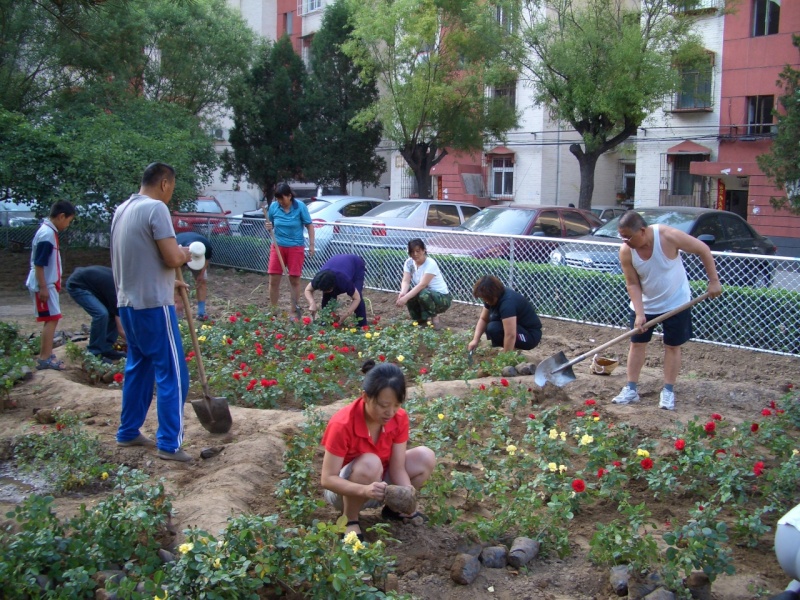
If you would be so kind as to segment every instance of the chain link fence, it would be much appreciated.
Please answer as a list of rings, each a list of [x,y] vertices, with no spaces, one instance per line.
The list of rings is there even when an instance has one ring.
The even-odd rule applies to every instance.
[[[59,235],[59,243],[61,248],[109,248],[110,219],[75,219],[68,229]],[[9,250],[13,252],[30,252],[32,241],[41,224],[41,219],[12,217],[8,220],[3,220],[0,213],[0,248]],[[8,226],[1,223],[12,223]]]
[[[416,229],[351,225],[346,229],[327,224],[315,226],[315,257],[306,259],[302,277],[310,279],[327,259],[336,254],[351,253],[363,256],[367,262],[366,288],[391,292],[399,291],[406,248],[384,247],[381,239],[388,228],[405,233],[408,240],[418,236],[426,241],[429,254],[436,259],[456,302],[479,305],[472,295],[473,285],[480,276],[492,274],[527,297],[542,316],[588,324],[627,328],[629,301],[618,258],[619,243],[589,242],[541,237],[499,236],[456,231],[444,233]],[[787,355],[800,355],[800,259],[736,253],[712,252],[724,291],[721,297],[701,303],[693,309],[694,340]],[[213,264],[266,273],[270,237],[256,230],[254,235],[212,236]],[[685,255],[684,260],[694,297],[705,292],[707,281],[703,265],[695,255]]]

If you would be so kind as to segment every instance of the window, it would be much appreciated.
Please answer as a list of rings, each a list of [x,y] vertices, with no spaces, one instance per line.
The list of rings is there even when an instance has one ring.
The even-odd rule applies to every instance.
[[[753,22],[752,33],[753,37],[777,34],[779,30],[780,6],[780,0],[754,0],[753,7]]]
[[[773,125],[773,117],[772,113],[774,104],[774,96],[753,96],[747,98],[747,123],[748,127],[747,131],[748,135],[756,135],[771,134]]]
[[[635,198],[636,166],[634,162],[622,162],[622,184],[621,191],[627,199],[631,199]]]
[[[492,92],[493,98],[503,99],[506,101],[510,108],[515,109],[516,105],[516,80],[512,83],[507,85],[495,87],[493,88]]]
[[[709,52],[709,61],[700,65],[678,66],[680,73],[680,87],[674,101],[673,110],[681,111],[704,110],[710,110],[712,106],[712,87],[714,59],[714,54]]]
[[[461,210],[464,220],[466,220],[471,217],[475,214],[481,210],[477,207],[471,207],[461,206]]]
[[[293,21],[294,13],[295,12],[291,11],[284,14],[284,32],[288,35],[293,35]]]
[[[704,160],[703,155],[697,155],[687,154],[685,155],[677,155],[673,156],[672,183],[671,195],[679,195],[688,196],[693,195],[695,183],[701,178],[690,174],[689,170],[691,162],[700,160]]]
[[[562,213],[566,230],[566,237],[578,237],[591,234],[592,226],[581,214],[574,212],[567,211]]]
[[[496,14],[496,19],[501,25],[504,31],[508,33],[512,33],[514,29],[514,23],[513,14],[509,6],[495,6]]]
[[[457,227],[461,222],[457,205],[433,204],[429,207],[425,225],[431,227]]]
[[[492,161],[492,182],[493,180],[492,196],[509,196],[513,195],[513,159],[509,158],[494,158]]]
[[[378,205],[379,204],[371,201],[358,201],[349,204],[341,209],[341,213],[343,217],[359,217]]]
[[[558,211],[551,211],[547,210],[540,213],[530,234],[541,233],[547,237],[561,237],[561,225]]]

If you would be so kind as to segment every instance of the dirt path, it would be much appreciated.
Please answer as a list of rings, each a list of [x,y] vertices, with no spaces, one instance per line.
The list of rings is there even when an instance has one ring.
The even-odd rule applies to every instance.
[[[216,535],[229,515],[250,511],[271,515],[277,510],[271,493],[282,474],[283,437],[294,429],[302,417],[298,411],[268,411],[231,407],[235,427],[221,439],[206,432],[187,407],[186,451],[197,457],[203,448],[225,444],[224,452],[208,460],[196,460],[188,465],[161,461],[145,449],[120,449],[114,445],[121,395],[119,389],[87,386],[81,372],[73,366],[65,372],[36,372],[32,380],[14,389],[12,397],[19,407],[0,413],[0,440],[29,431],[34,408],[55,407],[92,414],[86,426],[100,437],[119,463],[135,466],[164,479],[175,497],[177,527],[198,526]],[[575,367],[578,380],[561,390],[558,400],[577,409],[587,397],[595,397],[612,418],[629,422],[654,438],[674,420],[686,421],[720,411],[733,421],[749,420],[766,402],[779,399],[798,371],[798,359],[696,343],[684,346],[684,367],[676,387],[676,411],[670,414],[657,408],[662,365],[660,342],[652,343],[640,383],[642,402],[634,407],[618,407],[607,404],[625,382],[624,346],[616,349],[623,363],[611,377],[590,376],[587,363]],[[601,514],[615,513],[615,505],[592,508],[598,512],[577,519],[571,558],[537,560],[530,573],[517,575],[505,570],[484,569],[478,580],[466,590],[450,582],[448,572],[460,538],[452,529],[394,525],[391,532],[401,541],[396,549],[401,590],[423,598],[509,598],[588,599],[608,597],[607,575],[586,561],[588,541]],[[756,552],[734,548],[739,573],[714,583],[714,598],[730,600],[754,597],[747,585],[779,591],[786,581],[772,558],[771,540],[766,538]],[[209,285],[209,313],[220,318],[236,307],[267,304],[265,276],[211,267]],[[31,303],[23,284],[27,271],[27,254],[2,253],[4,270],[0,275],[0,320],[17,323],[23,333],[40,331],[33,319]],[[621,333],[617,330],[546,319],[542,345],[524,358],[535,363],[561,350],[571,358]],[[472,329],[479,311],[477,307],[455,304],[443,317],[444,326]],[[368,292],[374,312],[387,321],[405,317],[405,310],[396,308],[393,294]],[[69,251],[64,254],[66,275],[78,266],[109,263],[107,253]],[[64,293],[62,331],[76,331],[90,319]],[[427,397],[464,393],[464,382],[435,382],[419,390]],[[93,498],[72,497],[58,500],[65,515]],[[150,435],[156,430],[155,414],[153,410],[143,430]],[[330,413],[351,400],[344,398],[324,410]],[[377,518],[366,513],[365,524],[370,526]],[[284,283],[284,305],[290,304]],[[532,378],[521,378],[532,387]],[[653,515],[663,521],[668,515]]]

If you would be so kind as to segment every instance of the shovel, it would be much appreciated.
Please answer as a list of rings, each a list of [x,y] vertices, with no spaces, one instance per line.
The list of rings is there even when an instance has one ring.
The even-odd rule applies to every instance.
[[[207,431],[217,434],[229,432],[232,426],[232,419],[226,398],[222,397],[212,397],[209,391],[207,379],[202,360],[197,333],[195,329],[187,289],[182,285],[180,289],[181,296],[197,363],[199,377],[204,394],[203,400],[193,400],[191,403],[200,422]],[[181,267],[176,267],[176,278],[182,284],[184,283]]]
[[[284,275],[289,275],[289,273],[279,248],[277,242],[273,242],[273,238],[269,230],[266,230],[268,239],[270,243],[270,248],[274,244]],[[296,297],[294,297],[294,291],[290,284],[290,294],[296,316],[298,320],[302,318],[302,310]],[[266,207],[263,207],[263,211],[265,219],[268,219],[268,211]]]
[[[572,366],[614,345],[639,333],[640,329],[631,329],[631,330],[573,359],[568,361],[564,353],[560,352],[542,361],[536,368],[534,380],[538,386],[543,387],[548,382],[552,383],[558,387],[562,387],[576,379]],[[640,330],[646,330],[708,298],[709,294],[707,292],[690,301],[645,323]]]

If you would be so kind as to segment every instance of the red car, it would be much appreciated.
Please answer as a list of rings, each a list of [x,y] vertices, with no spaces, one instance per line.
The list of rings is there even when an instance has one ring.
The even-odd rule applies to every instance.
[[[223,210],[216,197],[198,197],[196,201],[196,210],[191,212],[172,211],[172,218],[173,226],[176,234],[186,232],[195,232],[206,236],[215,235],[231,235],[231,229],[227,217],[231,211]]]

